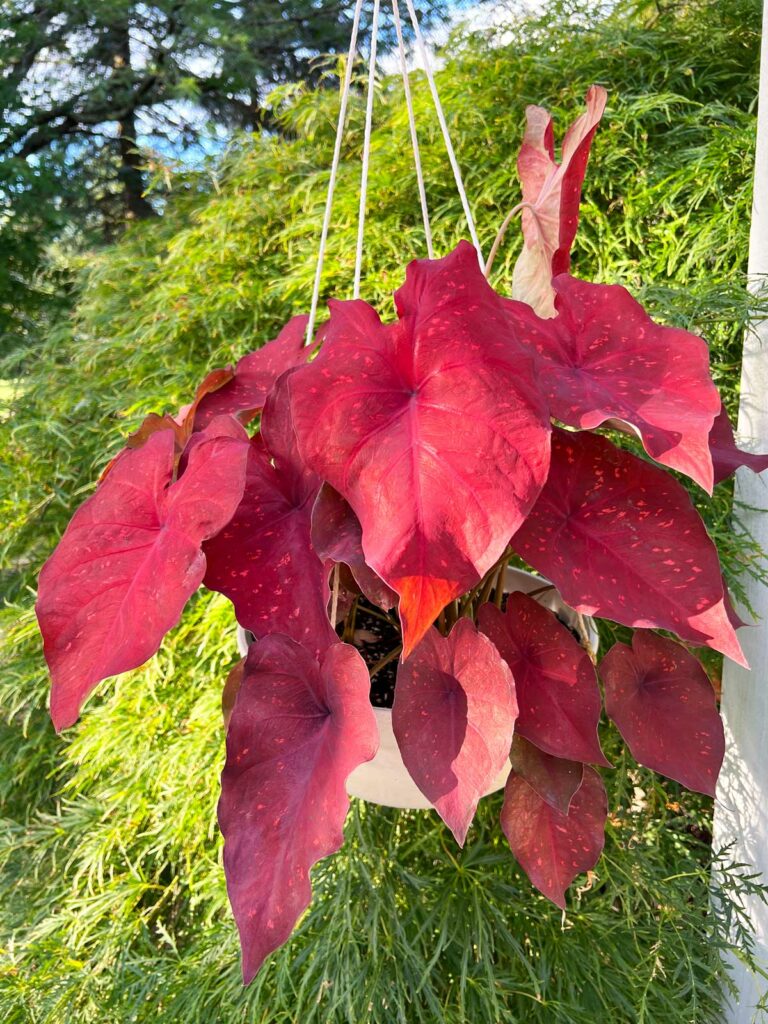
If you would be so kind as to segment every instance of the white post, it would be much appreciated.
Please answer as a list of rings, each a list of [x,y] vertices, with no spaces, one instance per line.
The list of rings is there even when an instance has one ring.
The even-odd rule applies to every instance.
[[[751,672],[726,661],[723,674],[722,712],[726,730],[726,757],[718,783],[714,835],[715,850],[733,842],[733,860],[748,865],[750,871],[760,872],[768,884],[768,588],[750,580],[747,586],[748,599],[756,614],[757,624],[741,630],[739,635]],[[748,272],[750,291],[765,294],[768,277],[768,0],[764,0],[763,26],[754,189]],[[737,435],[754,441],[758,451],[768,451],[768,320],[764,320],[745,332]],[[737,471],[735,499],[753,511],[742,508],[739,516],[764,551],[768,553],[768,470],[758,476],[745,469]],[[728,1002],[726,1017],[729,1024],[753,1024],[756,1004],[765,993],[768,983],[750,974],[740,962],[728,961],[739,994]],[[755,932],[757,958],[763,967],[768,969],[768,907],[757,899],[751,899],[745,908]]]

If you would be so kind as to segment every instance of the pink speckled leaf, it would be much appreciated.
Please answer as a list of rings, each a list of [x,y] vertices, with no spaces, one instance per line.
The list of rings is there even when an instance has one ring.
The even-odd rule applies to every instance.
[[[201,398],[194,412],[194,429],[199,430],[205,427],[214,416],[222,414],[235,414],[246,424],[263,408],[267,396],[278,377],[290,368],[304,363],[312,352],[312,347],[304,347],[308,318],[305,314],[292,317],[276,338],[268,342],[262,347],[242,357],[236,365],[233,377],[222,386]]]
[[[558,906],[565,910],[565,892],[577,875],[594,867],[603,851],[605,822],[607,818],[607,797],[601,778],[593,767],[583,766],[583,780],[571,802],[568,814],[564,814],[549,804],[520,776],[513,772],[507,782],[501,817],[501,824],[512,851],[534,886]]]
[[[362,593],[374,604],[386,610],[393,608],[398,597],[365,562],[362,547],[362,528],[352,509],[341,495],[326,483],[320,488],[312,513],[312,544],[319,557],[324,561],[329,560],[346,564]]]
[[[224,840],[224,863],[228,893],[241,938],[244,981],[250,982],[267,956],[288,939],[294,925],[311,900],[310,868],[319,860],[337,851],[343,843],[343,827],[349,804],[345,783],[351,771],[374,756],[378,746],[378,729],[368,696],[369,678],[365,663],[353,647],[336,642],[318,659],[286,636],[272,635],[251,646],[229,725],[218,817]]]
[[[564,814],[567,814],[574,795],[582,783],[584,774],[584,764],[579,761],[574,761],[550,755],[516,733],[514,738],[510,755],[512,770],[524,779],[535,792],[552,807]]]
[[[385,326],[371,307],[360,301],[333,303],[324,345],[317,359],[294,374],[290,381],[294,420],[301,450],[308,463],[348,501],[361,523],[364,560],[399,596],[406,657],[450,600],[472,586],[499,557],[536,498],[547,474],[549,421],[528,357],[519,346],[505,314],[504,302],[484,280],[473,246],[463,243],[442,260],[412,262],[396,299],[399,322]]]
[[[310,538],[311,512],[320,481],[287,462],[279,469],[273,465],[258,434],[250,443],[243,499],[227,527],[203,547],[209,565],[203,582],[207,587],[225,594],[233,603],[238,622],[259,637],[282,632],[318,654],[336,639],[328,617],[328,569],[313,550]]]
[[[678,643],[650,632],[636,631],[630,647],[622,643],[615,644],[602,660],[599,670],[605,686],[607,713],[616,725],[636,760],[641,764],[673,779],[690,789],[713,796],[724,753],[724,732],[711,682],[699,662]]]
[[[531,514],[513,539],[514,549],[557,586],[567,604],[585,614],[597,614],[626,625],[665,628],[692,642],[708,645],[744,665],[744,657],[725,608],[721,572],[717,552],[686,490],[666,472],[614,446],[608,439],[586,432],[574,433],[556,430],[552,440],[552,463],[548,482]]]
[[[538,377],[554,418],[572,427],[595,428],[613,418],[625,421],[637,430],[649,455],[662,464],[686,474],[711,493],[714,478],[709,445],[710,430],[720,407],[720,397],[710,375],[708,346],[702,339],[682,329],[657,325],[622,286],[591,284],[563,274],[554,280],[558,315],[555,320],[538,321],[526,306],[510,301],[507,313],[528,335],[539,356]]]
[[[392,725],[403,760],[411,776],[462,845],[479,800],[490,788],[504,766],[509,754],[517,712],[513,678],[508,667],[490,641],[465,617],[455,624],[447,639],[431,628],[409,659],[399,666],[392,715]]]
[[[165,634],[177,623],[186,602],[201,582],[206,567],[200,544],[220,531],[231,518],[244,490],[247,443],[228,437],[216,437],[196,446],[180,479],[172,484],[176,451],[173,431],[168,430],[153,434],[141,449],[125,452],[95,492],[78,510],[56,549],[41,571],[36,609],[52,678],[51,715],[57,731],[74,724],[86,697],[101,679],[138,667],[156,652]]]
[[[586,97],[587,110],[569,128],[563,140],[561,164],[555,163],[551,115],[541,107],[529,106],[526,110],[527,128],[518,159],[518,173],[522,186],[524,207],[522,217],[524,245],[515,267],[513,277],[513,297],[529,304],[542,317],[555,316],[554,297],[551,284],[552,276],[569,271],[571,247],[578,225],[581,190],[593,137],[605,107],[607,95],[603,87],[591,86]]]
[[[551,612],[523,593],[510,593],[504,614],[492,604],[481,605],[478,616],[479,627],[492,641],[509,666],[514,679],[519,710],[516,732],[555,757],[607,765],[599,743],[597,729],[601,711],[601,698],[593,665],[585,650]]]
[[[709,436],[709,442],[714,468],[714,483],[718,484],[728,478],[739,468],[743,466],[756,473],[764,472],[768,467],[768,454],[753,453],[741,450],[736,444],[733,427],[724,405],[716,417]]]

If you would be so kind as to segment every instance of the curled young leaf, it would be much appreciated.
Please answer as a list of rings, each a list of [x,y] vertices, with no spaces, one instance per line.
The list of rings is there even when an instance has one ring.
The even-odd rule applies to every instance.
[[[513,853],[535,887],[558,906],[565,910],[565,892],[577,875],[594,868],[603,850],[605,825],[607,817],[607,797],[601,778],[594,768],[584,765],[582,782],[571,801],[568,813],[564,814],[545,800],[519,774],[511,773],[506,786],[501,818],[502,827]]]
[[[141,449],[125,452],[92,496],[77,511],[55,551],[41,571],[36,609],[52,679],[51,716],[58,731],[73,724],[87,695],[101,679],[138,667],[156,652],[166,632],[176,624],[186,602],[202,581],[206,563],[200,544],[220,531],[230,521],[243,493],[248,444],[229,437],[216,437],[194,447],[184,474],[174,484],[175,440],[171,430],[152,435]]]
[[[405,766],[422,793],[429,799],[462,846],[479,800],[492,787],[508,759],[517,713],[513,676],[493,644],[466,618],[461,618],[445,639],[434,629],[429,630],[409,659],[399,666],[392,715],[393,728]]]
[[[569,128],[563,140],[560,165],[555,161],[552,121],[549,112],[537,105],[526,108],[527,128],[518,159],[518,174],[521,182],[524,207],[522,217],[524,245],[514,269],[512,297],[528,304],[542,317],[555,316],[552,277],[569,271],[571,247],[578,225],[581,190],[593,137],[605,108],[608,93],[601,87],[592,85],[586,96],[587,109]]]
[[[686,490],[666,472],[614,446],[607,438],[585,432],[574,433],[558,430],[553,433],[551,473],[538,502],[512,542],[516,551],[557,586],[567,604],[585,614],[602,616],[625,625],[667,629],[687,640],[709,646],[744,665],[744,657],[725,608],[720,564],[716,550]]]
[[[690,789],[713,796],[724,753],[724,733],[711,682],[699,662],[678,643],[650,632],[636,631],[630,647],[622,643],[615,644],[602,660],[599,670],[605,686],[607,714],[615,723],[634,757],[639,763],[673,779]]]
[[[349,804],[345,780],[356,767],[374,757],[378,746],[378,729],[368,696],[369,678],[365,663],[354,648],[340,643],[331,644],[320,659],[288,637],[273,634],[251,646],[229,725],[218,817],[224,840],[224,865],[229,897],[240,934],[243,957],[243,977],[248,984],[267,956],[286,940],[311,898],[310,869],[316,862],[341,848],[343,827]]]
[[[517,733],[554,757],[607,765],[598,739],[597,728],[601,711],[601,699],[593,664],[585,650],[551,611],[521,592],[509,594],[505,613],[489,603],[481,606],[478,615],[479,628],[490,638],[510,668],[515,682],[519,716],[516,727]]]
[[[405,284],[396,295],[399,322],[385,326],[372,308],[362,301],[333,302],[323,347],[318,357],[291,377],[289,384],[298,443],[306,461],[346,499],[361,522],[364,560],[399,595],[405,657],[412,651],[442,608],[472,585],[495,563],[532,505],[544,481],[548,465],[549,420],[527,355],[523,354],[506,317],[503,300],[486,283],[472,246],[463,242],[445,259],[410,263]]]

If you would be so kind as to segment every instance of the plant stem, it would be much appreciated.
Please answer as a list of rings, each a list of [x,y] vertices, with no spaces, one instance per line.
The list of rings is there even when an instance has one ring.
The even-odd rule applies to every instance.
[[[352,642],[354,635],[359,597],[355,597],[353,601],[349,612],[346,619],[342,636],[342,641],[348,643]]]
[[[396,647],[381,659],[371,668],[369,673],[371,679],[382,669],[393,660],[398,657],[402,649],[402,645],[397,645]]]
[[[505,563],[500,566],[495,580],[494,603],[497,608],[501,610],[504,593],[504,582],[507,565]]]

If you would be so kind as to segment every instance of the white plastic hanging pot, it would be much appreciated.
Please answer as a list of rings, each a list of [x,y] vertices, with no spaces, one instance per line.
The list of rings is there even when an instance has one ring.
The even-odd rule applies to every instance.
[[[417,787],[404,765],[392,727],[392,712],[390,708],[373,707],[379,731],[379,748],[375,757],[354,770],[346,781],[349,795],[384,806],[408,809],[429,809],[433,806]],[[577,612],[565,604],[555,587],[541,591],[549,583],[546,579],[516,568],[507,568],[505,578],[505,593],[518,592],[528,593],[536,591],[535,600],[555,613],[569,627],[576,628],[579,617]],[[584,623],[591,648],[596,652],[598,648],[598,634],[594,621],[585,615]],[[510,769],[508,764],[493,782],[486,795],[504,787]],[[238,646],[242,655],[247,653],[249,642],[246,632],[238,626]]]

